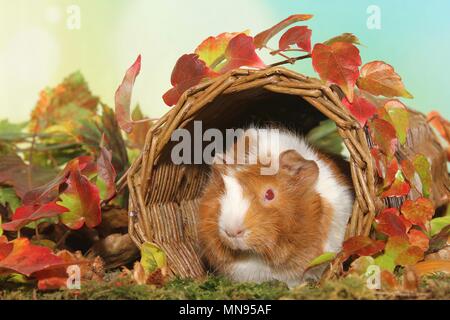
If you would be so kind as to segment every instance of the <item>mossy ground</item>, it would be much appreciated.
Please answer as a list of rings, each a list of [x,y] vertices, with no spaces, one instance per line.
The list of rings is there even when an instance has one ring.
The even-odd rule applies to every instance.
[[[48,292],[42,292],[35,290],[33,284],[25,285],[0,284],[0,300],[13,299],[44,299],[48,300],[61,299],[93,299],[110,300],[121,299],[142,300],[165,299],[259,299],[373,299],[450,299],[450,277],[439,275],[432,276],[422,280],[417,292],[411,293],[395,291],[391,292],[374,291],[367,288],[362,278],[351,277],[330,281],[320,286],[316,284],[305,284],[296,288],[289,290],[285,284],[278,282],[271,282],[259,284],[249,283],[234,283],[226,279],[218,277],[209,277],[201,281],[174,279],[162,286],[146,285],[136,285],[131,279],[117,278],[112,274],[109,281],[101,282],[88,282],[84,283],[81,290],[60,290]]]

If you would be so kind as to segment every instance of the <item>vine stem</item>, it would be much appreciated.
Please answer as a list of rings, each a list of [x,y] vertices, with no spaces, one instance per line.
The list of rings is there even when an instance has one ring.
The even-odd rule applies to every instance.
[[[293,64],[297,61],[303,60],[306,59],[311,58],[311,54],[306,54],[308,55],[305,55],[297,57],[289,58],[285,60],[274,63],[269,65],[269,67],[273,67],[282,65],[287,64]]]

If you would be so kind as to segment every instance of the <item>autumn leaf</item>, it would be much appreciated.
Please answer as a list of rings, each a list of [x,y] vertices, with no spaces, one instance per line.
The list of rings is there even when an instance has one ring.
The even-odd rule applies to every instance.
[[[287,30],[281,37],[279,41],[279,50],[283,51],[290,48],[294,43],[300,49],[306,52],[311,53],[311,41],[312,31],[308,27],[304,26],[296,26]]]
[[[324,42],[323,43],[323,44],[328,45],[332,45],[333,43],[340,42],[352,43],[353,44],[359,45],[361,44],[359,39],[358,38],[358,37],[351,33],[344,33],[340,35],[332,38]]]
[[[399,167],[398,160],[395,158],[393,158],[388,166],[387,165],[386,172],[384,179],[383,186],[386,188],[391,186],[395,181],[397,174],[399,174]]]
[[[405,88],[399,75],[394,70],[392,66],[381,61],[374,61],[364,65],[361,69],[361,75],[357,82],[359,88],[377,96],[380,95],[388,97],[395,97],[414,98]]]
[[[353,103],[350,103],[348,99],[344,97],[342,101],[344,105],[348,108],[351,113],[358,121],[363,128],[367,122],[372,116],[376,114],[377,110],[376,106],[369,101],[363,97],[355,94],[354,98]]]
[[[420,178],[422,185],[422,193],[424,197],[430,197],[432,183],[431,166],[429,160],[425,156],[421,154],[417,154],[414,158],[413,163],[415,170],[418,174]]]
[[[240,34],[235,37],[231,39],[225,52],[226,61],[220,69],[221,74],[222,73],[242,67],[263,68],[266,66],[265,65],[255,52],[255,47],[253,42],[253,38],[244,34]]]
[[[226,59],[225,54],[226,50],[231,39],[240,34],[240,32],[234,32],[232,33],[226,32],[214,37],[212,36],[206,39],[196,48],[195,52],[198,56],[200,60],[204,61],[206,65],[212,69],[217,71],[216,68],[220,67],[221,63]],[[242,33],[248,34],[248,31]]]
[[[439,233],[441,230],[450,225],[450,216],[447,215],[447,216],[435,218],[430,221],[430,227],[431,225],[430,232],[431,236],[433,236]]]
[[[163,95],[164,102],[169,106],[175,105],[183,93],[190,88],[200,83],[204,79],[210,77],[214,77],[218,75],[207,66],[204,61],[200,60],[197,54],[185,54],[179,58],[172,72],[171,79],[172,88]]]
[[[399,215],[395,213],[388,209],[381,212],[376,218],[377,225],[376,230],[388,236],[399,236],[406,235],[406,227]]]
[[[258,34],[254,38],[254,44],[257,49],[260,49],[266,46],[269,40],[277,34],[282,30],[293,24],[297,22],[310,20],[314,15],[306,14],[296,14],[290,16],[272,27]]]
[[[409,199],[405,201],[401,207],[401,212],[405,217],[407,219],[412,223],[419,226],[425,228],[426,223],[431,220],[435,212],[433,202],[426,198],[419,198],[414,201]]]
[[[324,44],[316,44],[312,52],[312,61],[314,69],[324,81],[338,85],[346,95],[349,101],[353,102],[354,87],[359,76],[359,67],[361,64],[361,59],[359,51],[357,47],[350,43],[342,42],[336,42],[328,46]]]
[[[400,163],[401,169],[404,176],[410,183],[413,183],[416,172],[414,166],[414,164],[408,159],[402,159]]]
[[[141,258],[140,262],[146,273],[150,273],[158,269],[162,268],[166,266],[166,256],[164,252],[158,247],[152,243],[146,242],[141,247]]]
[[[133,123],[130,116],[130,106],[133,88],[136,77],[139,75],[141,67],[141,55],[139,55],[136,60],[133,64],[127,71],[125,75],[121,84],[116,91],[115,96],[115,111],[117,120],[119,125],[121,129],[128,133],[132,132],[132,125]]]
[[[373,118],[369,123],[369,127],[372,138],[375,144],[379,147],[380,151],[390,159],[392,158],[395,153],[397,149],[397,141],[396,131],[394,127],[390,123],[385,120],[377,118]]]
[[[16,272],[24,275],[29,276],[35,272],[45,269],[52,266],[61,264],[64,261],[52,253],[50,249],[46,247],[36,246],[31,244],[29,239],[25,238],[19,238],[10,242],[0,241],[0,271],[9,272]]]
[[[384,108],[386,112],[387,117],[383,119],[392,124],[396,131],[397,138],[402,145],[406,143],[407,135],[409,128],[409,112],[403,103],[397,100],[390,100],[385,103]]]
[[[116,173],[114,168],[111,162],[112,160],[112,156],[111,152],[104,147],[100,147],[100,154],[97,160],[97,170],[98,172],[96,184],[100,192],[100,196],[103,200],[112,198],[116,193],[115,181],[116,177]]]
[[[366,236],[357,236],[350,238],[344,242],[343,247],[344,256],[349,257],[355,254],[361,256],[371,256],[383,250],[385,245],[383,241],[374,240]]]
[[[390,185],[388,189],[383,192],[381,196],[384,198],[389,197],[400,197],[407,196],[409,193],[411,189],[410,184],[406,181],[405,180],[401,172],[402,171],[397,171],[394,182]]]
[[[413,246],[410,244],[407,237],[399,236],[389,237],[385,249],[385,254],[393,259],[396,264],[404,266],[408,265],[412,265],[423,259],[424,253],[419,247]]]
[[[427,120],[438,132],[441,136],[441,137],[445,139],[447,143],[450,143],[450,122],[444,118],[442,117],[440,113],[436,111],[431,111],[427,116]]]
[[[142,150],[145,144],[145,139],[148,132],[152,125],[152,121],[146,121],[142,122],[138,121],[145,119],[143,114],[139,105],[137,105],[134,109],[132,113],[132,119],[136,122],[133,128],[133,130],[128,136],[128,140],[131,144],[131,148],[136,148]]]
[[[408,233],[408,238],[411,245],[419,247],[424,252],[428,250],[429,246],[429,239],[427,235],[421,231],[416,229],[411,229]]]
[[[73,168],[67,181],[68,187],[60,196],[61,200],[58,204],[68,209],[68,212],[63,213],[60,217],[61,221],[70,228],[75,230],[81,228],[86,223],[87,226],[91,228],[96,227],[101,221],[100,198],[98,187],[93,184],[84,176],[80,172],[79,168]]]
[[[12,222],[4,223],[2,226],[3,229],[9,231],[16,231],[31,222],[39,220],[45,218],[49,218],[57,216],[63,213],[68,211],[68,209],[55,203],[56,202],[52,202],[42,205],[27,205],[19,207],[14,213],[12,217]]]

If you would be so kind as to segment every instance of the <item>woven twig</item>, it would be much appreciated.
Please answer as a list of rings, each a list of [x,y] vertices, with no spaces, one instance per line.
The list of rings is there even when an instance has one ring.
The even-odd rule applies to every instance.
[[[165,250],[169,260],[169,266],[173,274],[189,277],[199,277],[205,273],[198,254],[195,228],[198,200],[207,177],[204,173],[205,167],[199,166],[195,169],[175,165],[160,160],[170,145],[171,134],[178,128],[187,126],[202,112],[218,113],[207,109],[213,101],[257,89],[261,89],[283,95],[296,96],[301,98],[326,117],[334,121],[343,140],[350,154],[350,167],[356,198],[346,233],[346,238],[357,235],[369,235],[374,216],[386,204],[377,195],[378,184],[370,151],[370,139],[357,121],[342,103],[338,94],[320,81],[280,67],[274,67],[257,71],[239,69],[203,83],[185,92],[175,106],[152,126],[148,133],[142,154],[137,158],[118,185],[122,186],[127,182],[130,193],[129,234],[138,247],[145,241],[155,242]],[[434,199],[437,206],[447,202],[450,185],[445,165],[445,154],[437,146],[437,140],[419,113],[414,113],[417,123],[425,123],[409,140],[408,145],[401,150],[409,157],[419,151],[415,144],[417,134],[433,146],[418,148],[433,161],[433,172],[441,177],[434,184]],[[335,274],[340,268],[335,263],[330,274]]]

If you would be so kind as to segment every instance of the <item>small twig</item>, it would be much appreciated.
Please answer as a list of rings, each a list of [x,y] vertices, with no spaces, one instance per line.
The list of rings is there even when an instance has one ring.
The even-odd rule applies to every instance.
[[[302,60],[309,58],[311,58],[311,54],[306,54],[308,55],[305,55],[297,57],[287,59],[283,61],[277,62],[270,65],[269,66],[269,67],[273,67],[282,65],[287,64],[293,64],[297,61]]]

